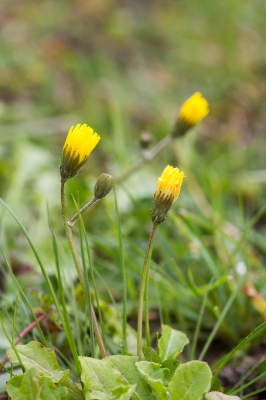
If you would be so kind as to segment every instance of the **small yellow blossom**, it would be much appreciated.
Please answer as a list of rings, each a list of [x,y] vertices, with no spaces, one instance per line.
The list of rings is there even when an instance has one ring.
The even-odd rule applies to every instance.
[[[209,105],[207,101],[200,92],[195,92],[190,98],[186,100],[182,106],[172,133],[173,137],[183,136],[189,129],[193,127],[201,121],[209,112]]]
[[[99,141],[100,137],[93,129],[85,124],[79,124],[75,126],[77,127],[72,126],[69,131],[63,148],[61,165],[60,166],[60,171],[62,179],[65,181],[75,176],[80,169],[85,163],[88,157]]]
[[[162,173],[161,177],[158,178],[158,188],[154,196],[153,208],[151,213],[152,219],[155,224],[159,224],[165,220],[170,209],[174,203],[177,199],[180,191],[184,176],[184,172],[181,171],[177,168],[168,165]]]

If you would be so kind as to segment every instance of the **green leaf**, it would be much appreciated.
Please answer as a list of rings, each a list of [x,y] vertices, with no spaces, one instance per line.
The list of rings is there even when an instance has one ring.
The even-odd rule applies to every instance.
[[[84,385],[83,393],[85,394],[85,400],[110,400],[111,395],[113,390],[117,387],[126,382],[124,382],[120,374],[113,365],[102,360],[95,359],[87,357],[80,356],[79,359],[81,363],[82,370],[81,379]]]
[[[145,358],[145,361],[147,361],[161,364],[162,363],[161,359],[156,351],[151,347],[146,347],[146,346],[142,348],[143,353]]]
[[[162,364],[162,368],[166,368],[169,370],[170,380],[174,374],[176,370],[176,369],[181,362],[175,359],[167,359],[169,360],[165,360]]]
[[[132,398],[133,400],[136,399],[154,400],[155,396],[152,394],[150,389],[142,375],[139,372],[136,366],[136,361],[139,359],[135,356],[126,356],[118,355],[116,356],[110,356],[103,359],[113,364],[117,369],[123,376],[127,383],[131,385],[137,384],[134,396]]]
[[[211,400],[242,400],[237,396],[232,396],[221,393],[221,392],[214,391],[205,394],[205,398]]]
[[[51,377],[56,384],[68,373],[68,370],[60,371],[59,368],[54,349],[49,348],[45,348],[42,344],[36,341],[32,341],[25,345],[17,345],[16,347],[17,351],[26,370],[33,368],[38,372]],[[7,350],[7,355],[9,359],[12,364],[18,364],[17,356],[16,355],[12,348]]]
[[[167,387],[169,380],[169,370],[167,369],[161,368],[160,364],[146,361],[137,362],[136,365],[139,371],[145,378],[152,388],[158,400],[169,400],[170,396]]]
[[[68,391],[67,392],[67,388],[60,386],[57,387],[54,382],[52,378],[47,376],[42,376],[39,378],[39,382],[41,389],[40,400],[66,400]]]
[[[127,385],[128,386],[120,386],[113,390],[113,395],[115,396],[110,399],[111,400],[130,400],[132,397],[136,388],[136,385],[131,386]]]
[[[12,400],[28,400],[30,399],[35,400],[39,400],[40,388],[38,382],[37,371],[33,369],[29,369],[26,373],[13,377],[8,381],[6,386],[8,394]]]
[[[82,392],[78,387],[76,383],[69,378],[69,372],[66,374],[59,383],[61,387],[62,385],[68,389],[68,395],[67,399],[70,400],[84,400],[84,396]]]
[[[167,359],[174,358],[179,354],[181,353],[185,345],[189,343],[189,341],[187,337],[183,332],[176,330],[175,330],[168,326],[164,325],[162,325],[162,335],[158,342],[159,355],[163,361]]]
[[[7,384],[7,391],[11,399],[12,400],[66,400],[68,391],[65,387],[55,385],[51,377],[44,376],[40,376],[36,370],[32,368],[25,373],[21,375],[15,376],[10,379]]]
[[[201,400],[203,395],[209,390],[211,382],[212,376],[211,371],[209,367],[206,363],[199,361],[191,361],[184,364],[180,364],[176,370],[171,381],[170,380],[169,387],[170,392],[172,395],[172,400]]]
[[[86,400],[109,400],[112,396],[114,388],[115,390],[118,386],[129,385],[127,386],[137,385],[132,398],[134,400],[139,400],[143,399],[148,400],[153,400],[155,399],[143,377],[139,373],[135,365],[138,357],[132,356],[110,356],[100,360],[87,357],[79,357],[81,363],[82,369],[81,379],[84,384],[84,392]]]

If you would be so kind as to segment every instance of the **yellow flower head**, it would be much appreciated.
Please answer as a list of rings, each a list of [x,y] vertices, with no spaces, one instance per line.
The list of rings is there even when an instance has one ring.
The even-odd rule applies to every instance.
[[[190,98],[186,100],[182,106],[172,133],[173,136],[176,137],[184,135],[188,130],[200,122],[209,112],[209,105],[207,101],[200,92],[195,92]]]
[[[177,199],[180,191],[184,176],[184,172],[181,171],[177,168],[168,165],[162,173],[161,177],[158,178],[158,188],[154,196],[153,208],[151,213],[152,219],[155,224],[159,224],[165,220],[169,211],[171,207]]]
[[[60,166],[60,171],[62,179],[66,181],[68,179],[74,177],[87,160],[88,157],[99,141],[100,137],[93,129],[85,124],[79,124],[75,126],[77,127],[72,126],[69,131],[63,148],[61,165]]]

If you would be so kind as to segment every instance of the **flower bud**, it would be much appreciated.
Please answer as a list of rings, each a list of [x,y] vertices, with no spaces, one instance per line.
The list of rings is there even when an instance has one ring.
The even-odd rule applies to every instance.
[[[63,148],[62,157],[60,168],[60,172],[62,180],[65,181],[75,176],[88,159],[88,157],[99,141],[100,137],[93,129],[85,124],[79,124],[74,127],[73,125],[70,129]]]
[[[139,142],[140,144],[141,149],[146,150],[150,145],[152,141],[152,134],[149,132],[142,132],[140,136]]]
[[[200,122],[209,112],[209,106],[207,101],[200,92],[195,92],[190,98],[186,100],[182,106],[171,134],[174,138],[183,136],[188,130],[192,128]]]
[[[184,176],[184,172],[181,171],[177,168],[168,165],[164,170],[162,174],[158,179],[158,188],[156,194],[155,192],[151,215],[153,223],[157,225],[166,220],[169,211],[172,206],[177,199],[180,191]]]
[[[94,197],[98,199],[100,199],[106,196],[112,189],[114,185],[114,177],[111,175],[106,173],[102,173],[98,178],[94,187]]]

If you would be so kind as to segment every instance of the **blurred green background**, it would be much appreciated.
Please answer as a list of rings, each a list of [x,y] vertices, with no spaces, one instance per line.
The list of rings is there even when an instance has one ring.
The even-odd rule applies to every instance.
[[[151,305],[159,309],[161,321],[168,322],[172,320],[187,331],[193,330],[207,282],[214,276],[222,284],[217,292],[213,288],[209,314],[204,323],[210,327],[223,308],[239,276],[245,275],[247,285],[254,285],[262,298],[266,296],[265,261],[265,221],[266,175],[265,162],[266,90],[266,0],[180,1],[95,0],[85,1],[58,0],[54,1],[2,0],[0,15],[1,36],[0,41],[0,188],[1,196],[26,226],[50,274],[55,274],[55,270],[47,219],[47,203],[63,250],[66,249],[60,212],[60,192],[59,167],[61,150],[69,127],[78,123],[88,123],[102,138],[80,175],[68,183],[69,215],[75,211],[70,194],[78,196],[82,205],[90,199],[96,177],[103,172],[108,172],[117,178],[142,156],[139,141],[142,132],[151,132],[153,145],[169,133],[182,103],[196,91],[200,91],[210,103],[210,114],[187,136],[176,141],[149,164],[116,187],[124,238],[125,258],[128,274],[129,301],[132,306],[133,320],[138,294],[138,282],[151,223],[150,211],[157,178],[167,164],[178,166],[186,175],[180,196],[167,221],[159,228],[154,251],[154,268],[151,274]],[[97,266],[117,302],[121,301],[122,283],[118,254],[113,196],[109,196],[84,216]],[[1,207],[1,240],[8,252],[13,268],[24,276],[24,285],[42,285],[37,265],[25,240],[13,219]],[[235,343],[263,320],[263,313],[257,309],[243,292],[238,297],[222,333]],[[66,282],[71,284],[76,273],[67,254],[61,251]],[[11,287],[9,296],[3,298],[8,304],[14,297]],[[247,225],[258,212],[258,217],[252,226]],[[108,298],[105,290],[99,282],[99,290]],[[239,318],[245,318],[245,326],[239,324]],[[193,287],[192,276],[199,292]]]

